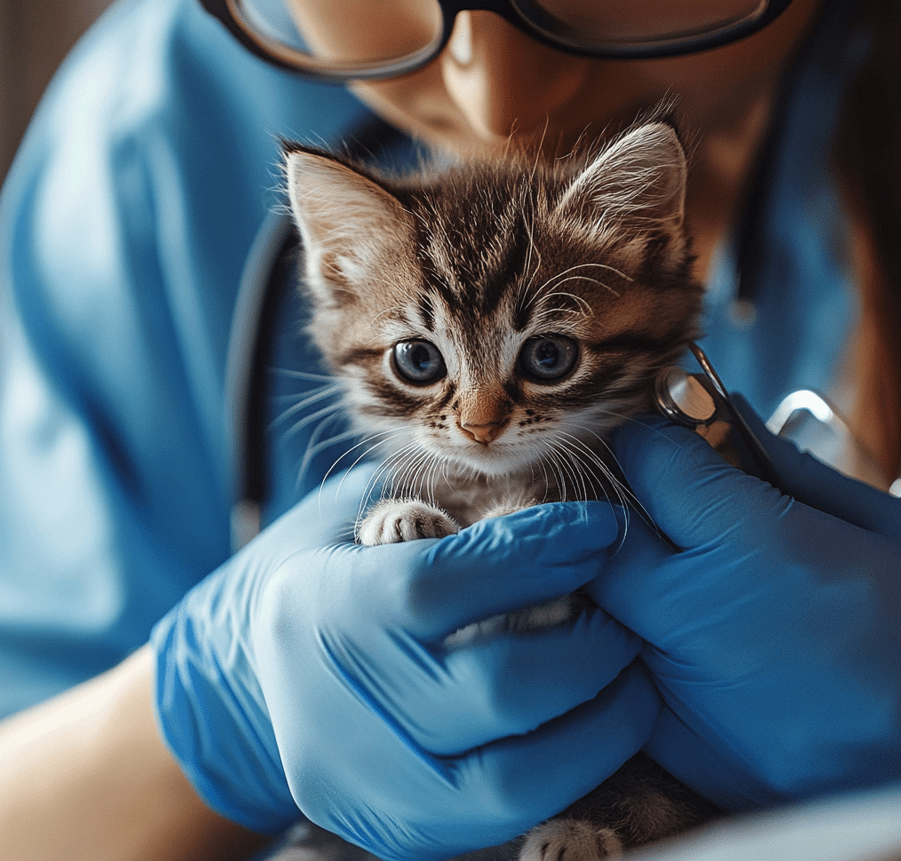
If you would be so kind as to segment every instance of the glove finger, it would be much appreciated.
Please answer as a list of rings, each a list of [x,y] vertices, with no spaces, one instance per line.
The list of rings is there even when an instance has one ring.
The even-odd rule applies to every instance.
[[[266,539],[270,545],[292,552],[308,548],[322,547],[336,543],[353,542],[354,526],[373,487],[377,466],[366,463],[330,478],[264,530],[270,537]]]
[[[605,780],[646,743],[661,712],[661,702],[646,670],[641,664],[634,663],[594,699],[526,735],[507,738],[474,751],[455,763],[453,777],[461,793],[481,800],[488,820],[508,824],[508,831],[495,835],[497,842],[512,837],[569,805]]]
[[[614,437],[613,447],[621,468],[635,495],[656,525],[680,548],[692,548],[719,541],[730,534],[766,540],[769,526],[791,506],[791,499],[770,485],[731,466],[698,434],[656,417],[645,417],[643,421],[624,425]]]
[[[359,565],[344,567],[355,570],[355,589],[373,590],[359,598],[394,615],[392,622],[422,641],[438,643],[457,630],[475,622],[545,602],[572,592],[596,575],[607,548],[617,540],[622,511],[602,502],[540,504],[504,517],[483,520],[451,537],[362,549]],[[364,555],[372,576],[359,576]]]
[[[303,711],[316,703],[279,697],[266,702],[281,719],[274,721],[280,754],[296,804],[310,820],[387,859],[410,858],[410,845],[416,846],[416,857],[438,860],[477,848],[503,843],[573,802],[609,776],[646,742],[663,707],[645,667],[634,662],[596,698],[524,735],[501,739],[454,758],[429,756],[392,722],[372,712],[370,704],[354,696],[337,699],[329,719],[313,733],[283,732],[289,726],[309,727],[318,715]],[[351,783],[355,787],[354,804],[335,804],[329,789],[337,782]]]
[[[616,551],[610,553],[601,573],[583,588],[593,601],[630,630],[645,634],[647,609],[659,606],[661,588],[668,590],[672,585],[667,578],[662,584],[659,572],[677,555],[651,524],[633,514]]]
[[[394,713],[406,716],[401,719],[407,732],[426,750],[438,755],[454,755],[479,746],[491,740],[526,733],[592,699],[633,661],[641,648],[641,639],[594,606],[585,608],[575,619],[552,628],[524,633],[504,633],[478,638],[469,645],[452,648],[437,663],[440,669],[411,667],[405,681],[416,685],[413,691],[405,684],[394,692]],[[415,724],[410,720],[413,714],[421,719]],[[410,707],[420,701],[423,707]]]
[[[770,433],[745,399],[739,394],[732,394],[732,401],[766,450],[778,474],[783,491],[804,503],[853,524],[889,537],[901,535],[901,501],[882,491],[845,476],[824,464],[809,454],[800,452],[794,444]]]
[[[773,788],[762,782],[740,750],[723,737],[719,728],[707,726],[700,720],[700,730],[686,723],[668,708],[664,708],[644,751],[676,778],[704,797],[716,801],[717,805],[726,810],[746,810],[788,801],[781,793],[774,796]]]

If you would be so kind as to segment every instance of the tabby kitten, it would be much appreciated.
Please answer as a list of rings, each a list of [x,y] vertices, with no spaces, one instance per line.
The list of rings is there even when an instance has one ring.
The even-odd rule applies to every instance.
[[[403,179],[383,177],[332,154],[292,143],[285,146],[290,204],[304,246],[303,281],[312,301],[311,335],[344,387],[344,403],[355,425],[382,455],[389,491],[357,525],[357,541],[369,545],[445,536],[480,520],[551,500],[607,498],[617,487],[608,469],[606,437],[630,415],[651,409],[653,382],[659,369],[676,361],[696,335],[703,291],[690,275],[691,255],[684,220],[686,156],[672,123],[657,119],[633,127],[593,155],[533,163],[515,157],[460,165]],[[605,812],[578,810],[573,817],[551,820],[529,833],[520,852],[524,861],[600,858],[685,827],[695,812],[658,792],[656,767],[647,760],[632,760],[624,771],[631,801],[625,807],[606,781],[603,789]],[[566,599],[516,616],[512,624],[529,627],[559,623],[574,610]]]

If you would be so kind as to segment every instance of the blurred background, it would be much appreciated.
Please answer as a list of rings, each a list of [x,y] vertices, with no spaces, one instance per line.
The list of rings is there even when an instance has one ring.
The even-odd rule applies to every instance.
[[[0,0],[0,182],[4,177],[34,108],[53,73],[69,49],[84,31],[109,4],[110,0]]]

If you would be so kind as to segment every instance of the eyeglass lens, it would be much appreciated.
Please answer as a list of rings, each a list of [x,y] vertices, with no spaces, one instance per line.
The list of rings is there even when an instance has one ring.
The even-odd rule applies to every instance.
[[[553,19],[558,33],[568,34],[584,42],[605,45],[616,43],[643,43],[691,37],[719,31],[757,17],[765,10],[766,4],[756,0],[603,0],[599,2],[580,2],[576,0],[543,0],[536,4]]]
[[[302,61],[307,58],[312,68],[398,61],[422,51],[440,41],[444,16],[437,0],[292,0],[231,0],[232,9],[245,28],[270,46],[285,49]],[[714,33],[760,17],[766,10],[767,0],[543,0],[513,0],[513,7],[534,27],[549,37],[595,47],[663,42]]]

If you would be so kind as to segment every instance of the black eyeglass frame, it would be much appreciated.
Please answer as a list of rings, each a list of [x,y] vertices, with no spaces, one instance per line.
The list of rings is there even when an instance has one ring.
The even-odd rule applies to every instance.
[[[364,62],[331,68],[306,67],[290,59],[291,49],[279,50],[278,45],[251,31],[250,25],[243,26],[233,0],[200,0],[202,7],[225,26],[232,35],[252,54],[276,66],[314,80],[337,83],[390,78],[414,71],[426,65],[444,50],[451,36],[456,16],[460,11],[488,11],[498,15],[513,26],[544,44],[566,53],[601,59],[652,59],[693,54],[736,42],[764,29],[787,9],[793,0],[763,0],[767,8],[759,15],[703,34],[650,41],[602,45],[590,44],[562,31],[561,26],[534,0],[436,0],[442,12],[441,34],[429,45],[404,57],[393,60]]]

